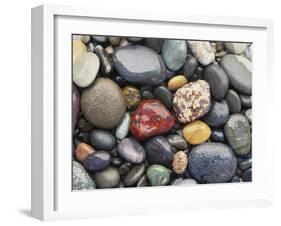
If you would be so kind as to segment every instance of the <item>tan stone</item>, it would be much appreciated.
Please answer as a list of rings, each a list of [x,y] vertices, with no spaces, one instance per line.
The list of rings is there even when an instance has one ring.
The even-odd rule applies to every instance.
[[[82,53],[86,53],[87,51],[86,45],[80,40],[76,39],[74,40],[73,41],[73,64],[74,64],[78,56],[82,54]]]
[[[178,151],[173,157],[172,168],[175,173],[180,174],[184,173],[185,170],[188,164],[188,159],[186,153],[183,151]]]
[[[79,143],[77,146],[77,147],[75,151],[75,155],[77,160],[81,162],[85,160],[88,156],[94,153],[95,151],[91,146],[85,143]]]
[[[186,125],[183,130],[183,135],[186,141],[191,144],[194,145],[200,144],[205,142],[206,141],[207,141],[211,134],[211,130],[207,124],[199,120],[197,120],[193,122]]]
[[[174,91],[186,84],[188,82],[187,78],[183,75],[178,75],[174,77],[169,80],[168,85],[168,89],[172,91]]]

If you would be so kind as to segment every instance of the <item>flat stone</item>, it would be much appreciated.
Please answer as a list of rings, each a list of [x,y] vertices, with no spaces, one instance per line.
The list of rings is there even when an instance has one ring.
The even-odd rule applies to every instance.
[[[151,165],[147,170],[146,175],[149,181],[151,186],[163,186],[168,184],[170,180],[170,174],[169,170],[165,167],[161,165]]]
[[[72,128],[76,128],[75,127],[77,120],[80,110],[80,94],[76,86],[73,83],[72,88]]]
[[[183,67],[183,71],[186,78],[189,80],[191,79],[196,71],[198,66],[198,62],[196,58],[191,55],[188,55],[185,63]]]
[[[248,44],[246,43],[235,43],[225,42],[225,44],[224,44],[226,48],[229,52],[234,54],[238,54],[238,55],[242,53],[246,50]]]
[[[76,161],[73,161],[72,164],[72,190],[82,190],[95,189],[96,186],[94,181],[93,180],[89,175],[81,164]]]
[[[184,150],[188,148],[188,145],[182,136],[178,135],[169,135],[167,138],[168,142],[174,147],[180,150]]]
[[[173,105],[173,96],[169,89],[168,89],[164,86],[160,86],[154,89],[154,97],[160,101],[167,109],[172,109]]]
[[[234,90],[230,89],[229,89],[226,95],[225,99],[229,107],[229,110],[231,114],[238,113],[240,112],[242,107],[241,100],[239,96]]]
[[[109,132],[105,130],[95,129],[89,134],[89,140],[92,146],[97,150],[111,150],[115,147],[117,143],[115,137]]]
[[[130,122],[131,118],[130,117],[130,113],[128,112],[126,112],[120,122],[115,131],[115,134],[116,138],[120,140],[126,137],[129,131]]]
[[[145,171],[145,166],[144,164],[140,164],[135,166],[129,171],[124,180],[124,185],[128,187],[130,186],[134,186],[141,178],[144,175]]]
[[[229,108],[225,100],[220,102],[216,101],[212,101],[211,107],[208,113],[203,117],[203,121],[205,121],[209,126],[214,127],[220,127],[224,125],[227,121],[229,117]]]
[[[102,188],[113,188],[117,186],[119,184],[120,180],[120,175],[117,169],[114,167],[109,166],[109,167],[102,171],[98,172],[97,171],[94,175],[94,179],[96,183],[97,187]]]
[[[127,86],[123,88],[123,93],[126,101],[127,107],[130,110],[135,109],[141,101],[141,94],[139,90],[136,87],[132,86]]]
[[[197,59],[203,66],[206,66],[215,61],[215,55],[213,50],[210,44],[210,42],[204,41],[187,41],[189,47],[193,54]]]
[[[190,144],[195,145],[200,144],[206,141],[207,141],[211,134],[211,130],[207,124],[199,120],[197,120],[195,121],[190,123],[185,126],[183,130],[183,135],[186,141]]]

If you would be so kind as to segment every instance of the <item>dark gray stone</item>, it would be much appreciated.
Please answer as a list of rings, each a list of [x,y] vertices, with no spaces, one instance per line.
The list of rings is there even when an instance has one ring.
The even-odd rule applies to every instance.
[[[210,126],[213,127],[220,127],[226,123],[229,117],[229,108],[226,102],[224,101],[220,102],[214,101],[212,101],[210,110],[209,111],[202,119]]]
[[[122,176],[127,174],[130,170],[132,166],[132,164],[127,162],[123,164],[119,167],[119,169],[118,170],[120,174],[121,176],[122,174]]]
[[[144,164],[140,164],[135,166],[129,171],[124,180],[124,185],[128,187],[131,186],[133,186],[138,182],[145,172],[145,166]]]
[[[240,161],[238,165],[241,170],[245,170],[252,167],[252,159],[245,159],[247,160]]]
[[[101,65],[101,69],[103,73],[107,75],[111,73],[113,69],[113,63],[111,59],[108,55],[104,49],[101,45],[97,45],[95,48],[95,52],[97,55],[100,61]]]
[[[225,99],[229,107],[229,110],[231,114],[238,113],[241,111],[241,107],[242,107],[240,98],[238,94],[233,90],[229,89],[227,93],[226,94]]]
[[[179,135],[169,135],[167,138],[168,141],[171,145],[179,150],[183,150],[188,148],[188,144],[187,143],[183,137]]]
[[[223,143],[225,142],[225,138],[223,130],[219,128],[214,128],[212,129],[211,140],[214,142],[218,142]]]
[[[250,169],[245,170],[242,175],[242,178],[243,182],[251,182],[252,180],[252,168],[248,168]]]
[[[252,106],[252,96],[249,96],[240,94],[240,96],[239,94],[241,101],[243,109],[244,108],[251,108]]]
[[[111,133],[105,130],[95,129],[89,134],[89,140],[92,146],[97,150],[109,150],[113,149],[116,145],[117,144],[116,139]]]
[[[144,42],[144,45],[152,49],[158,53],[160,53],[162,48],[163,40],[164,39],[154,38],[146,38]]]
[[[139,181],[138,180],[137,187],[145,187],[149,186],[149,183],[147,178],[146,175],[143,175]]]
[[[163,86],[160,86],[154,89],[154,95],[156,99],[157,99],[165,106],[169,109],[171,109],[173,106],[173,96],[169,89],[167,87]]]
[[[183,71],[185,76],[189,81],[191,79],[196,71],[198,66],[198,62],[196,58],[190,55],[188,55],[185,63],[183,67]]]

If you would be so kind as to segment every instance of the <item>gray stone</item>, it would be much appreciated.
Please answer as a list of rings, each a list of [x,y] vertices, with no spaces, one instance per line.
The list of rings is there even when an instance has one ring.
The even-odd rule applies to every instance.
[[[192,179],[185,179],[181,181],[176,184],[178,186],[192,186],[197,185],[197,184],[196,180]]]
[[[238,113],[241,111],[242,106],[240,98],[238,94],[233,90],[229,89],[226,95],[225,99],[229,107],[229,110],[231,114]]]
[[[97,150],[111,150],[115,147],[117,143],[115,137],[109,132],[105,130],[95,129],[89,134],[89,140],[92,146]]]
[[[160,101],[163,105],[169,109],[171,109],[173,106],[173,96],[170,90],[165,86],[160,86],[154,89],[154,97]]]
[[[249,109],[245,111],[245,115],[250,123],[252,123],[252,109]]]
[[[114,167],[109,166],[109,167],[102,171],[98,172],[97,171],[94,175],[94,179],[98,188],[112,188],[116,187],[119,184],[120,180],[120,175],[117,169]]]
[[[240,94],[239,97],[240,95],[241,103],[243,108],[251,108],[252,106],[252,96],[249,96]]]
[[[189,81],[191,79],[196,71],[198,66],[198,62],[196,58],[190,55],[188,55],[185,63],[183,67],[183,71],[185,76]]]
[[[130,117],[130,113],[128,112],[127,111],[121,120],[115,131],[115,134],[116,138],[120,140],[126,137],[129,131],[130,121],[131,120]]]
[[[226,101],[219,102],[215,101],[212,101],[211,107],[209,111],[203,118],[203,119],[209,126],[214,127],[220,127],[224,125],[227,121],[229,117],[229,108],[226,102]]]
[[[210,44],[210,42],[204,41],[187,41],[189,47],[193,54],[197,59],[203,66],[206,66],[215,61],[215,55],[213,50]]]
[[[72,175],[72,190],[82,190],[95,189],[95,183],[89,175],[81,164],[76,161],[73,161],[72,164],[72,170],[73,168]]]
[[[167,138],[168,141],[171,145],[179,150],[183,150],[187,149],[188,145],[184,138],[182,136],[178,135],[169,135]]]
[[[248,44],[246,43],[233,43],[227,42],[224,44],[227,50],[231,53],[235,54],[239,54],[243,53],[246,49]]]
[[[129,186],[134,186],[141,178],[145,172],[145,166],[144,164],[140,164],[135,166],[129,171],[124,180],[124,185],[128,187]]]

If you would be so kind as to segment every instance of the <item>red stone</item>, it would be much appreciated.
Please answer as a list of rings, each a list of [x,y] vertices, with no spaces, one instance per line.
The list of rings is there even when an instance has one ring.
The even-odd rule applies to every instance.
[[[152,136],[163,134],[168,132],[173,127],[175,123],[175,119],[173,115],[166,109],[166,107],[157,100],[145,100],[140,103],[135,111],[131,114],[131,118],[130,131],[134,136],[137,140],[143,140]]]

